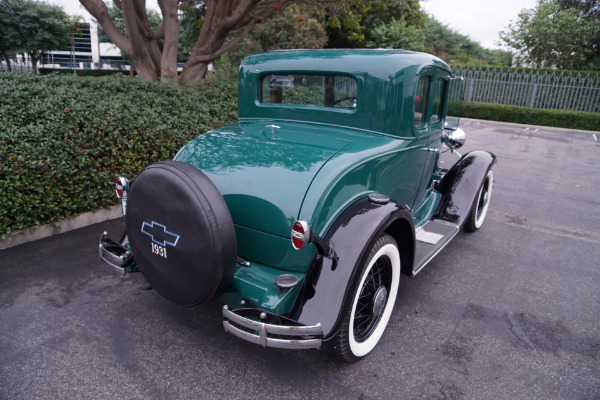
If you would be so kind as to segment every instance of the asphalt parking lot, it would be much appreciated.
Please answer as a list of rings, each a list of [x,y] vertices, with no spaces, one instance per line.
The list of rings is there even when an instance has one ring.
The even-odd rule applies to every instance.
[[[0,251],[0,399],[248,399],[271,398],[302,399],[318,398],[379,399],[600,399],[600,143],[591,134],[465,120],[467,142],[460,152],[483,148],[498,155],[490,211],[483,227],[474,234],[461,233],[415,278],[402,276],[399,295],[385,335],[373,353],[359,363],[349,365],[333,361],[325,350],[293,351],[261,348],[222,332],[220,304],[214,303],[194,308],[176,308],[148,289],[140,273],[123,277],[102,266],[97,257],[97,239],[104,229],[116,236],[123,230],[122,220],[110,221]],[[444,154],[444,163],[449,166],[456,156]]]

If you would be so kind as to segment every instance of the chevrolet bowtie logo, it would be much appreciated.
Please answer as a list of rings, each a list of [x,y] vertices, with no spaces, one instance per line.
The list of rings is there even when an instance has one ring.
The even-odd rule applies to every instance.
[[[143,222],[141,232],[151,237],[152,242],[165,248],[167,244],[168,245],[175,247],[180,237],[180,236],[173,233],[167,231],[165,226],[156,222],[152,221],[152,223]]]

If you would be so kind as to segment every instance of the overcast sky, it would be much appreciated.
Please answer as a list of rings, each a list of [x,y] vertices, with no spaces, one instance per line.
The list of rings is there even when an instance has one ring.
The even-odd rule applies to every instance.
[[[438,20],[462,34],[466,35],[486,48],[497,48],[495,42],[499,40],[498,32],[507,27],[511,20],[516,20],[518,12],[524,8],[533,8],[537,0],[425,0],[420,2],[423,9]],[[78,0],[48,0],[52,4],[61,5],[67,14],[83,16],[87,21],[91,17],[80,4]],[[149,0],[146,4],[152,4],[157,8],[155,0]]]
[[[524,8],[535,8],[536,0],[504,0],[500,1],[486,0],[425,0],[421,2],[423,9],[438,20],[460,33],[468,36],[473,40],[478,42],[485,48],[497,48],[494,43],[499,40],[499,32],[507,27],[511,21],[516,20],[519,12]]]

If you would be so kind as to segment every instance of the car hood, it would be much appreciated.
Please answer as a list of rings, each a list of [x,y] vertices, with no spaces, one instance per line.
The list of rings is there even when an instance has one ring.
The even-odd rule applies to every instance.
[[[199,136],[184,146],[176,156],[175,160],[190,163],[204,172],[218,188],[229,208],[234,224],[244,227],[283,237],[289,237],[292,225],[297,218],[307,191],[316,175],[326,162],[342,149],[352,142],[326,131],[333,131],[337,129],[317,125],[263,120],[262,121],[244,122],[238,125],[221,128]]]

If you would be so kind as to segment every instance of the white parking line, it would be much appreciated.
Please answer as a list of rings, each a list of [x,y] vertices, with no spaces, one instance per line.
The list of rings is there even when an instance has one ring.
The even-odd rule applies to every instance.
[[[598,142],[598,139],[596,134],[592,134],[593,140],[596,142]]]
[[[533,134],[534,134],[539,131],[539,129],[535,129],[535,130],[530,133]]]

